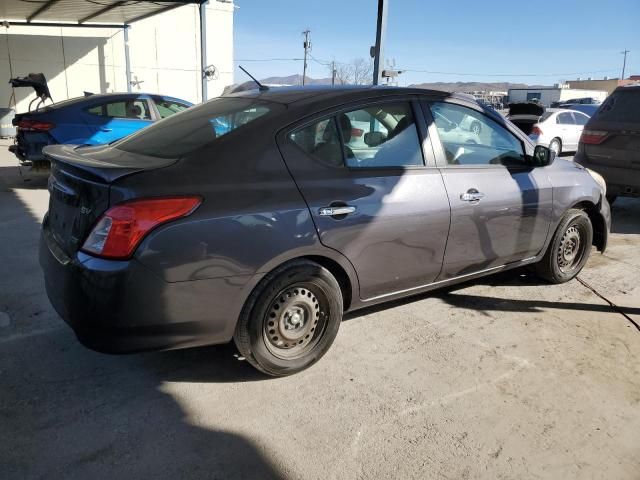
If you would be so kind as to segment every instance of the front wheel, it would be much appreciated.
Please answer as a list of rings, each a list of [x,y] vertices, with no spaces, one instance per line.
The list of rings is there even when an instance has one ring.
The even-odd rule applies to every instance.
[[[552,283],[565,283],[578,275],[586,263],[590,254],[593,236],[593,228],[589,217],[583,210],[575,209],[570,209],[564,215],[542,259],[535,266],[539,276]]]
[[[319,360],[327,351],[336,337],[343,313],[343,301],[341,289],[334,276],[325,268],[314,262],[303,260],[298,260],[286,264],[267,275],[250,296],[240,316],[234,336],[234,340],[239,351],[253,366],[264,373],[274,376],[283,376],[296,373],[309,367]]]

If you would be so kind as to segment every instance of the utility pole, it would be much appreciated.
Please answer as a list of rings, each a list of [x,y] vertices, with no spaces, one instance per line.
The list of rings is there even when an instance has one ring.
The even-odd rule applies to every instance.
[[[302,85],[305,85],[305,81],[307,66],[307,59],[308,51],[311,50],[311,41],[310,43],[309,38],[310,30],[308,29],[301,33],[305,36],[304,44],[303,42],[304,50],[304,61],[303,70]]]
[[[621,80],[624,80],[626,65],[627,54],[631,52],[630,51],[625,49],[624,51],[620,52],[620,53],[624,55],[623,66],[622,71],[622,75]]]
[[[336,70],[335,65],[335,61],[332,61],[332,86],[336,85],[335,84]]]
[[[377,24],[376,35],[376,42],[375,46],[371,48],[371,55],[374,60],[373,81],[373,85],[379,85],[384,58],[383,51],[385,41],[388,5],[389,0],[378,0]]]

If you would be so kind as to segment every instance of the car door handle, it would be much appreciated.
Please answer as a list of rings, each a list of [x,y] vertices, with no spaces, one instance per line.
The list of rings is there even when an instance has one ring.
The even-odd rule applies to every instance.
[[[321,216],[332,216],[347,215],[355,212],[357,207],[349,206],[336,206],[334,207],[323,207],[319,209],[318,214]]]
[[[480,201],[481,199],[485,197],[485,194],[478,191],[474,189],[471,189],[467,191],[467,192],[460,195],[460,199],[463,201],[476,203]]]
[[[110,128],[100,127],[100,129],[99,130],[103,132],[110,132],[113,130]]]

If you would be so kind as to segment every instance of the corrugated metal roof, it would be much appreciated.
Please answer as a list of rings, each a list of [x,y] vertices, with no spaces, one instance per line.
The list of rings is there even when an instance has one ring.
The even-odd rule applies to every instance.
[[[81,25],[109,24],[118,25],[125,25],[186,4],[201,4],[204,0],[160,0],[156,1],[142,0],[1,0],[0,4],[0,20],[17,23],[27,22],[34,25],[45,22],[66,23]]]

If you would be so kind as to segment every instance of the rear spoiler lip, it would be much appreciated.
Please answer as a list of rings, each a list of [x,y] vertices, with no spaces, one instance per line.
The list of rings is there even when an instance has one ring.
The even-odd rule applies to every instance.
[[[87,156],[79,154],[75,150],[84,145],[76,145],[64,144],[62,145],[48,145],[43,148],[43,154],[52,164],[57,163],[72,167],[74,170],[78,170],[88,174],[96,180],[111,183],[122,177],[145,170],[140,167],[125,167],[105,162],[94,160]]]

